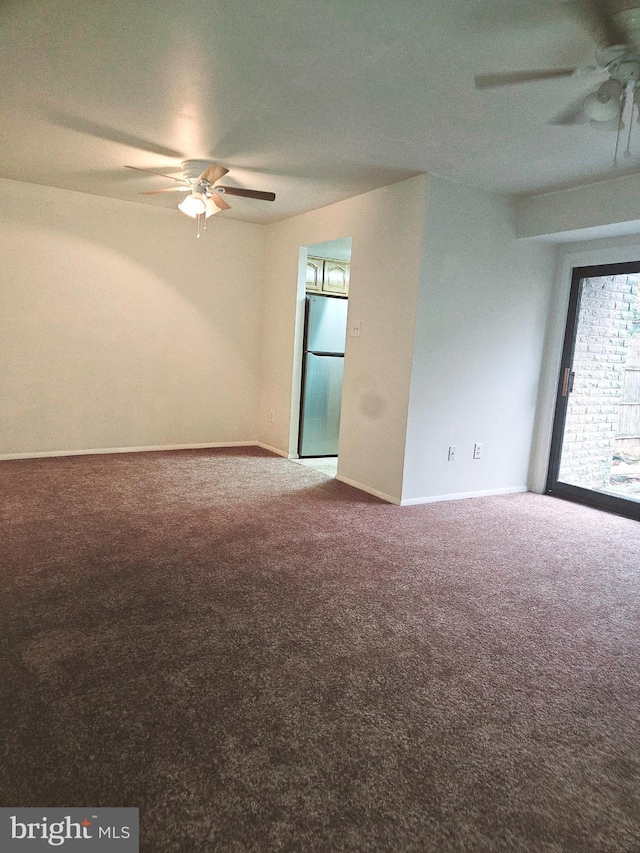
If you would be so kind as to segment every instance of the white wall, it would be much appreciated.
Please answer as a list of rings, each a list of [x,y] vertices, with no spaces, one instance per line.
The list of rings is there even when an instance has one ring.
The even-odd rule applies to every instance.
[[[0,455],[142,447],[261,441],[286,455],[293,451],[290,426],[296,422],[301,346],[305,246],[349,236],[353,239],[349,319],[362,322],[362,336],[347,338],[339,476],[396,502],[519,487],[525,485],[554,250],[538,242],[514,240],[511,204],[504,199],[432,176],[420,176],[283,222],[262,226],[214,218],[200,240],[195,240],[194,223],[172,210],[0,180],[0,365]],[[484,460],[469,458],[474,441],[484,442]],[[447,445],[458,445],[458,462],[446,463]],[[537,448],[542,453],[546,421],[542,415]],[[546,371],[553,375],[554,343]]]
[[[527,489],[544,346],[554,277],[555,247],[535,241],[516,239],[513,201],[431,175],[418,177],[269,227],[262,392],[259,416],[261,441],[285,454],[295,452],[289,437],[298,414],[296,404],[303,293],[300,247],[345,236],[353,237],[349,324],[362,320],[362,337],[347,339],[338,476],[397,502],[407,503],[475,494]],[[483,443],[483,459],[472,460],[473,443]],[[448,445],[458,446],[457,462],[447,462]]]
[[[517,234],[521,237],[546,237],[556,242],[589,239],[640,232],[640,223],[638,199],[640,195],[640,174],[635,174],[583,186],[520,199],[517,203]]]
[[[509,199],[429,175],[427,197],[422,278],[417,315],[402,499],[409,503],[452,496],[526,489],[543,351],[554,272],[554,248],[539,242],[517,240],[514,229],[514,204]],[[483,443],[483,459],[472,459],[475,442]],[[457,461],[449,462],[447,458],[448,445],[457,446]]]
[[[213,218],[201,240],[195,240],[195,223],[174,210],[124,202],[6,180],[0,180],[0,455],[129,447],[244,441],[256,439],[256,402],[258,398],[262,269],[264,261],[265,227]]]
[[[302,312],[304,296],[303,279],[299,281],[300,247],[345,237],[352,237],[349,321],[362,321],[361,337],[347,337],[338,476],[395,500],[400,500],[415,315],[422,247],[426,177],[419,176],[270,226],[267,251],[262,391],[259,415],[259,439],[285,454],[294,450],[290,443],[291,426],[297,417],[296,401]],[[274,410],[274,423],[269,422],[269,411]]]

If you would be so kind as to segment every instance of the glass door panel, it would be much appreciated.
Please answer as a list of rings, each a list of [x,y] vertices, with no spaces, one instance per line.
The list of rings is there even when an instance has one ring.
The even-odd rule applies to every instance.
[[[574,269],[557,400],[547,489],[548,493],[576,500],[640,519],[640,262]]]

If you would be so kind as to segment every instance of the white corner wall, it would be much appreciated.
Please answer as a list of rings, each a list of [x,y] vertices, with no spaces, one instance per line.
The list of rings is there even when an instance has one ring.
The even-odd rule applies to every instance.
[[[195,224],[172,209],[158,208],[0,179],[0,365],[0,456],[41,453],[250,441],[255,440],[260,357],[261,280],[264,261],[265,227],[214,218],[200,240],[195,239]]]
[[[431,175],[428,181],[422,279],[417,313],[402,497],[403,504],[458,497],[526,490],[547,319],[554,274],[554,247],[540,242],[516,240],[513,203],[509,199]],[[482,459],[473,460],[474,443],[482,443]],[[457,461],[448,462],[448,446],[457,446]]]
[[[291,423],[297,416],[295,402],[299,372],[296,368],[299,351],[304,290],[299,280],[300,247],[351,236],[352,240],[349,322],[362,322],[361,336],[347,338],[338,472],[339,478],[393,501],[400,501],[415,317],[423,239],[426,176],[420,176],[269,226],[267,255],[263,347],[262,389],[259,416],[259,440],[285,455],[295,450],[290,446]],[[274,422],[269,421],[269,411],[274,410]]]

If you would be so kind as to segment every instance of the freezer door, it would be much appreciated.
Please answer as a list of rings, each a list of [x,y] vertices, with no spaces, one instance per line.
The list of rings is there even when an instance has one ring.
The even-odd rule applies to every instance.
[[[305,358],[304,388],[300,428],[299,449],[299,456],[329,456],[338,454],[338,445],[344,361],[343,356],[318,356],[308,353]]]
[[[337,353],[344,353],[345,347],[347,324],[347,300],[339,298],[313,295],[307,297],[307,329],[306,352]]]

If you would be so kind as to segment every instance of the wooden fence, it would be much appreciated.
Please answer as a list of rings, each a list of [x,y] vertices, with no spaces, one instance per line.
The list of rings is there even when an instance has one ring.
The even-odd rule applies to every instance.
[[[631,438],[640,438],[640,367],[628,367],[625,371],[625,378],[623,396],[620,405],[620,417],[618,433],[618,437]]]

